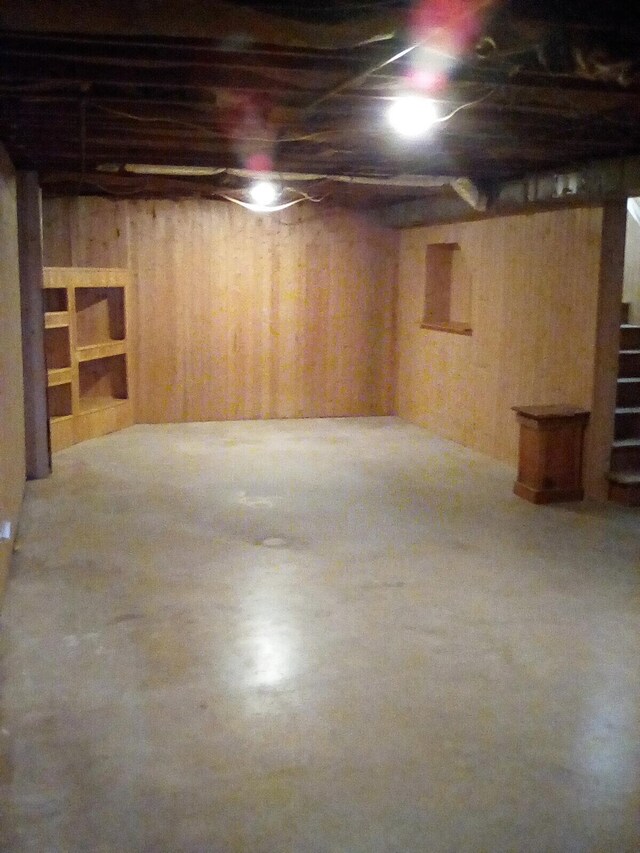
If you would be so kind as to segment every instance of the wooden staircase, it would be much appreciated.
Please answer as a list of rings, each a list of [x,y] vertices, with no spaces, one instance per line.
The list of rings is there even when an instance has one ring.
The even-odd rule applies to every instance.
[[[614,439],[611,452],[609,482],[609,499],[628,506],[640,506],[640,326],[622,322],[620,334],[620,344]],[[629,306],[623,306],[627,313]]]

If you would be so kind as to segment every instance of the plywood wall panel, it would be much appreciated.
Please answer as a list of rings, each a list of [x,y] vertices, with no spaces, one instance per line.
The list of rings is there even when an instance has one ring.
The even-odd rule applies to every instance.
[[[51,267],[70,267],[72,263],[71,235],[70,231],[72,214],[75,206],[75,200],[64,198],[58,199],[48,199],[43,202],[42,212],[43,226],[43,265]]]
[[[20,298],[16,202],[16,181],[12,163],[0,145],[0,391],[0,522],[11,522],[11,538],[0,540],[0,595],[3,589],[11,557],[12,549],[25,483],[25,447]]]
[[[624,267],[624,286],[623,301],[629,304],[629,322],[636,324],[640,323],[640,225],[631,214],[627,212],[626,221],[626,233]]]
[[[86,198],[68,201],[45,200],[45,247],[47,261],[102,266],[130,264],[134,277],[132,300],[134,361],[133,386],[138,422],[250,418],[331,416],[389,414],[393,407],[394,357],[394,307],[398,235],[357,214],[323,207],[301,207],[274,215],[257,216],[227,203],[206,201],[116,201]]]
[[[177,267],[177,246],[172,234],[179,229],[178,223],[173,224],[163,203],[150,202],[146,204],[132,203],[129,210],[135,322],[132,337],[136,368],[132,374],[135,405],[136,421],[180,421],[183,412],[184,372],[182,355],[180,347],[185,333],[177,290],[179,280],[184,288],[190,285],[195,291],[195,283]],[[192,338],[197,340],[197,329]]]
[[[517,428],[512,405],[570,403],[590,408],[592,399],[602,209],[576,209],[409,230],[402,234],[399,273],[397,414],[441,434],[500,459],[515,461],[517,454]],[[471,276],[471,337],[419,328],[424,309],[423,300],[427,243],[458,243]]]

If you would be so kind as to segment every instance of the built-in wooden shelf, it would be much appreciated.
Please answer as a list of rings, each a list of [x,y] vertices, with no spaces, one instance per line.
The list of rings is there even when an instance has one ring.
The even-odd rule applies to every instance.
[[[45,267],[43,280],[44,294],[45,353],[48,370],[48,401],[52,450],[56,451],[75,443],[126,427],[133,423],[132,407],[128,391],[127,302],[130,271],[123,269]]]
[[[128,399],[120,399],[108,396],[97,396],[95,397],[89,397],[81,398],[79,402],[79,412],[83,414],[100,411],[117,406],[129,405]]]
[[[125,289],[121,286],[98,287],[94,285],[87,287],[75,287],[76,345],[83,348],[98,343],[112,341],[124,341],[125,337]]]
[[[47,311],[45,314],[45,329],[64,328],[69,326],[69,311]]]
[[[101,288],[118,287],[127,288],[130,283],[130,271],[125,268],[76,267],[45,267],[45,280],[43,285],[45,289],[53,289],[58,288],[63,290],[72,287],[94,287]]]
[[[47,283],[44,284],[43,296],[45,316],[50,313],[68,312],[68,295],[66,287],[59,287],[51,286]]]
[[[465,323],[454,321],[444,321],[442,322],[424,322],[421,324],[421,328],[426,329],[452,333],[461,335],[472,336],[472,327]]]
[[[72,370],[70,366],[66,368],[60,368],[50,369],[47,371],[48,379],[48,386],[51,387],[64,384],[70,384],[72,381]]]
[[[60,450],[75,443],[74,434],[75,436],[74,424],[77,417],[73,415],[51,416],[49,420],[50,430],[50,437],[52,450]]]
[[[118,355],[125,354],[127,349],[126,344],[124,340],[115,340],[76,348],[77,357],[79,362],[86,362]]]
[[[71,367],[71,352],[69,332],[68,328],[57,326],[59,327],[45,328],[44,340],[45,356],[46,364],[48,369],[55,369]]]
[[[47,390],[48,407],[50,420],[58,420],[62,418],[68,418],[72,417],[72,390],[71,381],[55,385],[50,385]]]

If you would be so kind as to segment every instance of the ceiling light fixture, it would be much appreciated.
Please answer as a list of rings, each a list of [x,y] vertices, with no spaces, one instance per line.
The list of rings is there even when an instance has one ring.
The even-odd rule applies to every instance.
[[[403,95],[393,101],[388,111],[388,120],[397,133],[408,138],[415,138],[423,135],[431,129],[439,120],[436,104],[433,99],[417,95]]]
[[[249,189],[249,195],[254,205],[268,210],[274,206],[278,199],[279,193],[278,187],[273,182],[262,180],[253,184]]]

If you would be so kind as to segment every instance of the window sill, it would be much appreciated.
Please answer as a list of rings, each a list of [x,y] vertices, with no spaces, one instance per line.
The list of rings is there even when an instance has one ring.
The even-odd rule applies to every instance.
[[[447,332],[455,334],[470,336],[472,335],[472,327],[466,323],[453,321],[444,321],[439,323],[433,322],[424,322],[420,325],[422,329],[426,329]]]

